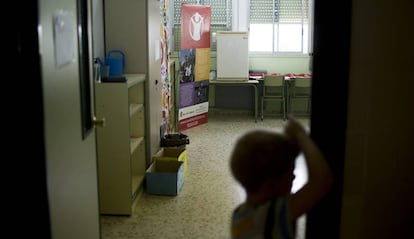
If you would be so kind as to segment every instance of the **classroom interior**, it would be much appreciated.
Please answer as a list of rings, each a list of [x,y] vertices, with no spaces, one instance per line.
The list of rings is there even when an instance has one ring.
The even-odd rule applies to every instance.
[[[336,180],[332,191],[317,208],[306,216],[306,233],[308,238],[412,238],[413,233],[410,226],[414,196],[411,189],[414,182],[412,171],[414,170],[411,151],[414,116],[410,111],[413,100],[412,87],[412,62],[413,22],[410,18],[413,1],[402,1],[397,4],[372,0],[354,1],[340,0],[330,3],[316,0],[315,9],[315,39],[312,75],[313,79],[312,112],[308,122],[312,136],[324,151],[335,172]],[[142,226],[133,221],[134,217],[121,217],[113,220],[99,214],[99,204],[96,159],[93,133],[85,140],[82,135],[79,90],[79,67],[76,60],[63,67],[56,67],[53,40],[52,16],[58,8],[76,12],[78,2],[40,0],[27,3],[19,0],[15,3],[28,4],[18,12],[20,38],[16,39],[19,57],[16,65],[26,67],[18,73],[21,80],[30,77],[19,90],[21,96],[30,95],[30,125],[27,112],[21,110],[23,105],[27,105],[28,97],[16,97],[11,107],[6,107],[5,115],[12,115],[17,117],[5,117],[9,125],[20,125],[7,136],[16,148],[6,147],[5,155],[13,155],[19,152],[17,160],[7,160],[16,163],[12,180],[22,180],[9,195],[20,195],[22,187],[30,180],[30,186],[38,188],[37,193],[20,197],[11,197],[15,218],[8,219],[17,226],[13,233],[27,233],[28,237],[38,234],[41,238],[99,238],[104,235],[116,238],[128,238],[126,231],[135,230]],[[266,69],[270,72],[303,72],[308,70],[309,57],[299,58],[285,56],[277,60],[258,56],[251,59],[253,66],[260,70]],[[142,29],[154,30],[159,36],[159,23],[148,27],[146,19],[147,3],[154,5],[160,1],[128,1],[141,5],[133,10],[142,12],[136,15],[144,25]],[[95,53],[99,56],[104,56],[104,27],[93,29]],[[21,215],[27,215],[27,201],[39,203],[29,205],[31,215],[35,215],[39,224],[21,222]],[[225,115],[236,121],[243,119],[255,126],[271,121],[270,117],[256,123],[252,122],[251,108],[248,114],[242,114],[235,119]],[[143,221],[149,228],[161,220],[167,225],[172,222],[162,216],[162,212],[154,210],[160,216],[154,220]],[[79,1],[93,4],[94,14],[103,12],[103,1]],[[300,69],[283,69],[277,68],[291,61],[299,61]],[[22,135],[29,135],[33,140],[22,148]],[[145,60],[139,59],[142,71],[149,73]],[[183,188],[183,195],[192,187],[187,180]],[[10,84],[10,89],[17,87],[14,81],[4,81]],[[179,207],[184,205],[172,200],[170,205]],[[151,41],[146,49],[152,49],[157,42]],[[76,40],[77,33],[74,27],[71,37]],[[208,124],[193,129],[204,131]],[[111,222],[115,224],[114,231],[109,230]],[[189,130],[193,142],[198,142]],[[136,56],[146,56],[141,51]],[[332,27],[325,23],[333,23],[336,27]],[[383,218],[393,218],[392,222]],[[209,199],[214,206],[214,199]]]
[[[209,114],[209,123],[182,132],[190,137],[190,143],[186,145],[188,165],[188,170],[181,190],[176,196],[154,195],[144,193],[139,199],[134,212],[131,216],[101,215],[102,239],[145,238],[215,238],[229,238],[231,213],[234,208],[245,199],[245,192],[231,175],[228,161],[232,149],[238,137],[251,130],[260,129],[282,131],[286,121],[279,117],[265,117],[263,121],[254,122],[252,115],[245,112],[239,112],[222,111]],[[297,159],[294,172],[296,177],[293,183],[292,191],[295,191],[307,181],[306,165],[301,154]],[[296,239],[305,239],[306,215],[298,219],[296,230]],[[309,131],[309,117],[297,117],[300,123]]]

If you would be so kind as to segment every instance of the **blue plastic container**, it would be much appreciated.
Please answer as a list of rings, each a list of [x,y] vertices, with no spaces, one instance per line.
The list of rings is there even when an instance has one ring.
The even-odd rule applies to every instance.
[[[112,50],[108,52],[108,53],[105,60],[105,64],[109,66],[109,76],[122,76],[123,74],[124,69],[125,65],[125,54],[123,51],[119,50]]]

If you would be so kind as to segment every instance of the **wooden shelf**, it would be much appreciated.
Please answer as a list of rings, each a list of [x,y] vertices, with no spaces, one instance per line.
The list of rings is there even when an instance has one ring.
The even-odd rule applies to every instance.
[[[144,139],[144,137],[140,137],[138,138],[131,138],[131,142],[130,153],[133,154],[138,147],[143,143]]]
[[[127,79],[127,83],[129,88],[130,87],[136,84],[143,83],[145,80],[145,74],[125,74],[124,75]]]
[[[96,111],[97,117],[106,118],[108,123],[103,127],[97,129],[98,168],[99,174],[100,213],[104,214],[121,215],[132,215],[135,202],[134,200],[138,192],[137,190],[142,190],[142,185],[145,175],[146,156],[145,141],[145,96],[145,75],[141,74],[135,74],[131,75],[127,75],[127,81],[122,83],[95,83],[95,89]]]
[[[131,116],[141,111],[142,110],[143,110],[144,105],[142,104],[131,103],[130,106],[129,110],[130,114],[130,116]]]
[[[134,199],[134,195],[138,194],[137,193],[137,189],[138,191],[143,182],[145,177],[145,174],[141,174],[143,175],[134,175],[132,178],[132,195],[131,193],[132,199]]]

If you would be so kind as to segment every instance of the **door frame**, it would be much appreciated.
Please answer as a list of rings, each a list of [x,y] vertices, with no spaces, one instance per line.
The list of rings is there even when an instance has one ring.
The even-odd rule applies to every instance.
[[[340,233],[343,179],[343,172],[345,156],[345,146],[347,118],[347,107],[349,72],[351,20],[351,1],[346,0],[342,0],[331,2],[315,0],[314,9],[314,21],[313,70],[312,74],[313,78],[312,91],[312,111],[310,124],[311,132],[311,136],[319,146],[324,153],[334,173],[335,181],[332,189],[326,197],[313,209],[307,215],[306,238],[340,238]],[[325,24],[330,21],[332,24]]]
[[[31,237],[35,235],[41,238],[51,238],[51,231],[47,190],[46,163],[44,113],[42,84],[38,33],[39,11],[38,1],[23,1],[19,0],[12,3],[16,6],[26,6],[17,11],[17,24],[13,26],[13,36],[17,36],[13,40],[17,50],[17,62],[12,63],[14,67],[21,67],[17,71],[18,77],[3,84],[4,89],[15,89],[15,97],[6,103],[3,114],[11,117],[4,117],[7,123],[2,123],[10,130],[5,130],[3,136],[11,147],[4,147],[3,155],[13,155],[9,158],[12,166],[7,170],[13,174],[8,176],[7,185],[11,185],[11,192],[5,194],[10,196],[10,203],[6,203],[8,208],[13,210],[13,215],[17,218],[9,218],[8,223],[12,224],[6,228],[12,233],[17,233],[21,236]],[[21,222],[22,215],[35,215],[36,223],[25,223],[23,229]],[[17,84],[19,80],[23,80],[22,84]]]

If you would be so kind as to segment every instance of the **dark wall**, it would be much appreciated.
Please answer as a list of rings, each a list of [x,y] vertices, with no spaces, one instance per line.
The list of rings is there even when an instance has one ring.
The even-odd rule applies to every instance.
[[[335,182],[333,188],[327,196],[312,210],[308,213],[307,217],[306,238],[340,238],[341,201],[342,197],[343,172],[345,152],[345,140],[347,113],[347,103],[349,67],[349,56],[351,16],[351,1],[346,0],[330,1],[321,1],[315,0],[314,17],[314,42],[312,100],[311,133],[312,137],[322,150],[334,172]],[[332,84],[332,76],[335,76],[335,84]],[[333,51],[335,55],[332,59]]]
[[[13,209],[10,217],[5,215],[7,220],[14,225],[5,230],[12,230],[14,237],[24,237],[51,238],[46,178],[46,169],[44,135],[43,102],[42,85],[38,39],[38,1],[19,1],[13,1],[16,16],[14,18],[17,22],[13,29],[14,43],[18,62],[13,62],[13,67],[17,73],[18,77],[6,81],[3,89],[10,89],[14,97],[10,97],[2,114],[9,116],[3,118],[7,121],[3,136],[11,147],[6,147],[2,155],[9,155],[6,160],[12,163],[12,166],[3,172],[12,174],[9,179],[3,183],[11,186],[11,191],[6,199],[11,199],[11,204],[6,203],[6,210]]]

